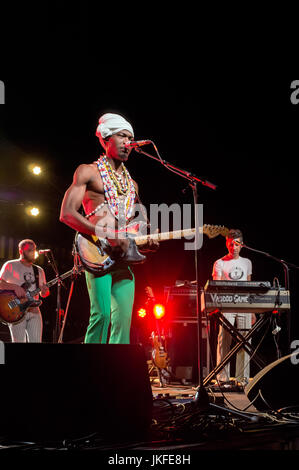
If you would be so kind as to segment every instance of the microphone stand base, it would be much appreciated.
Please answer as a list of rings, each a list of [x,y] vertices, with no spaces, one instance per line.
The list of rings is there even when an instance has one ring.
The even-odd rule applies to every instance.
[[[203,411],[207,409],[209,407],[210,399],[209,401],[209,396],[205,388],[201,386],[199,386],[195,395],[193,402],[195,406],[199,409]]]

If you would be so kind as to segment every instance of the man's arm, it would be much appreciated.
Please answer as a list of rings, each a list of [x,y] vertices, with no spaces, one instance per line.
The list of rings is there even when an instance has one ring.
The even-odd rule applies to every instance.
[[[21,298],[26,296],[26,293],[24,289],[20,286],[19,285],[7,282],[3,279],[0,279],[0,291],[3,290],[9,290],[14,291],[17,297]]]
[[[78,167],[74,173],[73,182],[70,187],[66,191],[62,202],[60,216],[60,221],[77,231],[91,235],[95,235],[95,225],[90,222],[78,212],[80,208],[86,191],[87,185],[91,178],[94,170],[88,165],[84,164]]]
[[[222,280],[222,268],[218,259],[214,264],[213,266],[213,270],[212,275],[213,280]]]
[[[251,260],[248,259],[248,264],[247,277],[247,281],[251,281],[252,277],[252,264]]]
[[[50,291],[47,285],[46,284],[46,279],[44,270],[41,267],[39,270],[39,282],[41,290],[40,295],[41,297],[45,298],[50,295]]]

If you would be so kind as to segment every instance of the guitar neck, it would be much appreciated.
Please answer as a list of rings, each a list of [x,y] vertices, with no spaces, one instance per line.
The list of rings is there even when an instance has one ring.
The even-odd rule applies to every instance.
[[[63,274],[58,277],[57,277],[46,283],[46,286],[49,288],[56,284],[59,280],[63,280],[70,276],[74,273],[74,270],[72,269]],[[41,292],[41,288],[38,288],[33,291],[30,291],[30,295],[33,297]],[[81,272],[81,269],[78,271]]]
[[[59,280],[63,280],[67,278],[73,274],[74,272],[74,270],[72,269],[61,275],[60,276],[53,279],[46,284],[48,286],[46,287],[51,287],[56,284]]]
[[[190,236],[195,235],[195,228],[191,229],[187,229],[168,232],[165,232],[139,236],[134,239],[137,245],[146,243],[148,240],[159,241],[159,242],[174,239],[178,239]]]
[[[146,235],[138,236],[134,238],[137,245],[145,243],[150,240],[157,241],[161,242],[162,241],[174,239],[178,239],[182,238],[195,236],[196,230],[195,228],[189,228],[191,229],[186,229],[167,232],[157,233]],[[209,238],[214,238],[219,235],[226,236],[228,235],[229,229],[223,226],[216,226],[206,224],[199,228],[199,233],[208,235]]]

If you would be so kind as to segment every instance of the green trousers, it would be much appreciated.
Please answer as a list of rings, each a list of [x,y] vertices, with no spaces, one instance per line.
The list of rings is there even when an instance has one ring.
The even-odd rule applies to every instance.
[[[134,300],[135,282],[134,276],[130,268],[124,267],[111,272],[100,277],[85,271],[87,285],[90,301],[90,318],[84,341],[86,343],[107,343],[109,327],[110,326],[109,344],[130,344],[130,332],[132,313]]]

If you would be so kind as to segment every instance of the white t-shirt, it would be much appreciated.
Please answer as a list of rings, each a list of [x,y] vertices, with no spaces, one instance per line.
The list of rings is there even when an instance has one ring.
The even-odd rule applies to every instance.
[[[213,270],[213,279],[219,280],[238,281],[248,281],[248,276],[252,275],[252,263],[250,259],[244,258],[240,256],[236,259],[226,259],[229,257],[227,255],[222,258],[218,260],[214,263]],[[243,315],[251,321],[251,316],[247,313],[248,314],[240,314]],[[232,313],[227,312],[225,315],[229,317]],[[240,315],[235,312],[231,312],[235,315]]]
[[[46,280],[44,271],[41,267],[36,265],[38,270],[39,278],[39,286],[36,286],[35,278],[33,268],[34,267],[25,265],[18,259],[14,260],[11,260],[4,263],[1,269],[0,274],[0,279],[2,279],[9,283],[13,283],[21,286],[25,283],[27,283],[25,290],[32,291],[46,283]],[[35,297],[38,299],[38,295]]]
[[[227,255],[222,258],[218,260],[214,263],[213,270],[213,279],[221,280],[238,281],[246,281],[251,274],[252,276],[252,262],[248,259],[240,256],[236,259],[227,259]]]

